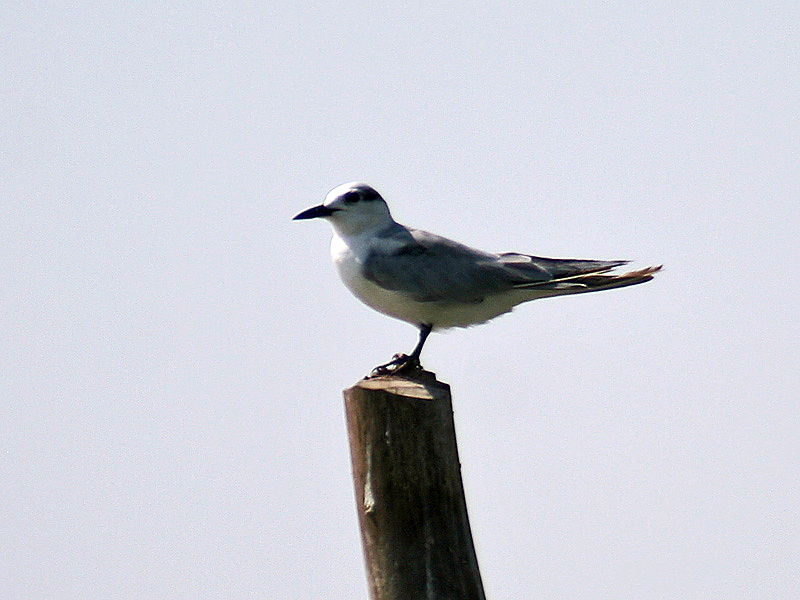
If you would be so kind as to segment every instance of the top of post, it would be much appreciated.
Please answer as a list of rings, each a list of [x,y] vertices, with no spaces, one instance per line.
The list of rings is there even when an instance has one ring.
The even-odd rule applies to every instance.
[[[421,369],[411,370],[407,373],[377,376],[364,378],[355,384],[351,389],[360,388],[364,390],[378,390],[395,395],[404,397],[427,400],[435,400],[449,395],[450,391],[449,385],[437,379],[435,373]]]

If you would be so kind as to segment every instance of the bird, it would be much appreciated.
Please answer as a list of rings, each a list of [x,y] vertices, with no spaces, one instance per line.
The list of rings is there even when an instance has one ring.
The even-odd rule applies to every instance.
[[[480,250],[425,231],[404,226],[395,221],[384,198],[369,184],[351,181],[335,187],[327,194],[323,203],[300,212],[292,220],[324,219],[331,224],[334,231],[330,249],[333,262],[341,279],[350,292],[365,304],[379,312],[414,325],[419,331],[418,342],[410,354],[396,353],[390,361],[373,369],[369,376],[391,375],[421,369],[420,354],[431,331],[481,324],[510,311],[519,304],[542,298],[599,291],[630,286],[650,281],[661,265],[621,273],[614,270],[630,262],[626,260],[596,260],[548,258],[512,252],[493,253]]]

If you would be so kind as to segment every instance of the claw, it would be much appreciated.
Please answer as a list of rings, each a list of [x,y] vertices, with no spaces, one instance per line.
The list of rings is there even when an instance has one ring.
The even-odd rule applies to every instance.
[[[425,341],[432,330],[432,324],[419,324],[420,331],[419,340],[411,355],[399,354],[395,354],[390,362],[374,368],[367,378],[389,375],[393,375],[402,372],[406,372],[411,370],[418,371],[424,371],[420,363],[419,357]]]
[[[390,362],[375,367],[367,377],[375,377],[388,375],[392,375],[411,370],[421,370],[422,368],[418,357],[404,354],[395,354]]]

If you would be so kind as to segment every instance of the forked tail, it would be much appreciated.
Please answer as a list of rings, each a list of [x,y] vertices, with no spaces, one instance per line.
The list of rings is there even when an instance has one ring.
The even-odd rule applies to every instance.
[[[643,283],[651,280],[655,274],[662,269],[662,265],[647,267],[643,269],[620,274],[616,274],[608,272],[581,274],[555,279],[545,282],[518,286],[519,288],[544,291],[549,290],[555,295],[591,292],[624,287]]]

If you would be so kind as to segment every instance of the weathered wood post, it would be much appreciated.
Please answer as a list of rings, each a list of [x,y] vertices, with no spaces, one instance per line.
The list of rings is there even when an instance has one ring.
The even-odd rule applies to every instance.
[[[428,372],[416,372],[408,376],[389,376],[363,380],[344,392],[356,499],[371,598],[375,600],[485,600],[468,520],[455,435],[450,388]]]

